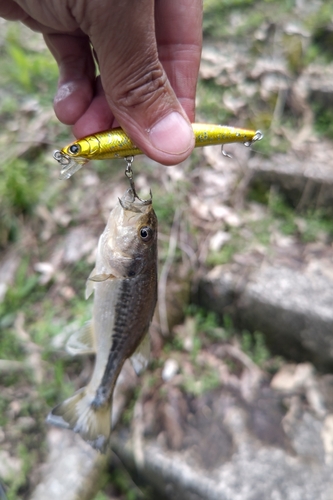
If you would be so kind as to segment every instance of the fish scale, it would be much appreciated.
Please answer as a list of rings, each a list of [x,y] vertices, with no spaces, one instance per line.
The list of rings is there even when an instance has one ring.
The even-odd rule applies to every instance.
[[[145,288],[146,280],[139,280],[138,285],[135,279],[131,280],[123,280],[119,297],[115,310],[115,317],[112,338],[112,344],[102,380],[100,385],[96,392],[96,396],[92,404],[97,408],[107,403],[107,399],[111,396],[115,381],[115,379],[121,368],[116,361],[118,355],[122,353],[123,348],[126,347],[129,352],[133,352],[142,339],[133,336],[131,339],[131,333],[134,329],[141,315],[140,311],[144,305],[144,295],[140,292]],[[128,305],[131,305],[130,311]],[[115,373],[115,366],[117,371]]]

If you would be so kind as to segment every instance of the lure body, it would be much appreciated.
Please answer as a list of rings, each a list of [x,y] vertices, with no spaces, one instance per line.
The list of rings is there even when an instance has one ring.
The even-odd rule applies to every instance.
[[[97,160],[117,158],[124,158],[138,155],[143,153],[132,141],[124,131],[120,128],[110,130],[91,135],[75,141],[65,147],[60,151],[54,152],[54,157],[63,167],[61,173],[60,178],[64,179],[68,178],[75,172],[85,163],[90,160]],[[195,138],[195,147],[201,147],[209,145],[222,145],[230,143],[244,143],[244,145],[249,146],[254,142],[262,138],[262,132],[220,125],[204,124],[196,123],[192,125]]]

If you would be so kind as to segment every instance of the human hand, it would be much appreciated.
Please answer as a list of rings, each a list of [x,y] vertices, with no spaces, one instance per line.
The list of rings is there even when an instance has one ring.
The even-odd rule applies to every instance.
[[[124,129],[139,148],[156,161],[166,165],[176,164],[185,159],[191,152],[194,146],[194,139],[190,121],[194,121],[195,93],[201,52],[202,34],[202,0],[42,0],[0,0],[0,17],[10,20],[19,20],[34,30],[42,33],[49,48],[58,63],[60,76],[54,103],[55,112],[60,121],[73,127],[74,136],[80,137],[120,125]],[[96,70],[91,45],[98,62],[100,76],[96,76]]]

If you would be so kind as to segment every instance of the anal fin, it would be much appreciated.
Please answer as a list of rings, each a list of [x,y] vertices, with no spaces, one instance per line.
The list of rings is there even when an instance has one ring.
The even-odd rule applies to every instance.
[[[139,375],[146,369],[149,362],[150,354],[150,335],[146,334],[138,347],[131,357],[131,362],[134,369],[137,375]]]
[[[71,335],[68,340],[66,344],[66,350],[69,354],[74,355],[80,355],[93,354],[96,352],[94,336],[94,331],[92,321],[90,320],[78,331]]]

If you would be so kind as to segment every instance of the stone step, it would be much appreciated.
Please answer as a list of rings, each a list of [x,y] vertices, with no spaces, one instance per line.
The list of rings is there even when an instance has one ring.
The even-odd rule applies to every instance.
[[[269,387],[263,380],[253,383],[255,377],[250,376],[251,368],[246,369],[242,376],[245,388],[251,386],[250,397],[236,387],[230,387],[226,384],[197,398],[191,417],[183,426],[184,432],[193,439],[186,441],[186,445],[177,450],[172,450],[167,446],[162,433],[156,438],[143,437],[144,421],[134,422],[132,434],[124,432],[113,435],[113,449],[127,468],[153,488],[152,498],[179,500],[245,500],[272,499],[277,500],[314,499],[331,500],[333,463],[333,415],[325,404],[320,384],[310,364],[286,365],[273,379]],[[164,386],[165,394],[169,388]]]
[[[32,493],[30,500],[90,500],[95,497],[103,483],[103,477],[110,462],[110,454],[103,455],[94,449],[72,430],[60,429],[50,426],[47,436],[48,455],[42,469],[40,482]],[[137,378],[129,361],[127,361],[117,381],[114,394],[112,413],[112,421],[115,426],[120,418],[132,395],[133,390],[137,382]]]
[[[201,306],[215,312],[220,316],[226,313],[231,314],[238,326],[251,332],[260,331],[265,335],[269,346],[274,353],[280,354],[296,361],[311,360],[319,369],[326,370],[332,367],[333,363],[333,275],[328,267],[324,271],[312,260],[310,268],[296,269],[287,266],[264,263],[250,270],[242,265],[229,265],[217,266],[200,280],[197,300]]]
[[[314,208],[319,208],[332,206],[333,198],[333,146],[331,141],[324,140],[320,141],[316,140],[306,146],[302,145],[302,152],[295,150],[291,150],[284,154],[274,154],[274,156],[267,158],[258,154],[249,159],[248,166],[251,173],[250,186],[263,185],[268,188],[273,185],[277,186],[287,197],[293,206],[301,210],[311,207]]]

